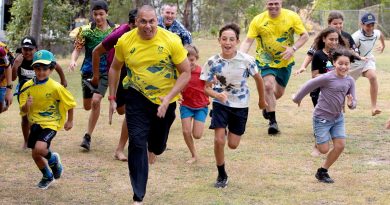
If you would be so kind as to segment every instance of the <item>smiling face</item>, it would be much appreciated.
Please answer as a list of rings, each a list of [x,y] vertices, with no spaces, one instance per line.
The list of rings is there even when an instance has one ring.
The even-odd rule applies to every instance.
[[[331,33],[329,33],[325,38],[324,36],[323,41],[325,45],[325,48],[328,52],[331,49],[333,49],[337,47],[339,43],[339,34],[335,32]]]
[[[266,7],[270,16],[273,18],[275,18],[279,16],[281,12],[282,4],[282,0],[267,0],[266,5]]]
[[[102,27],[106,24],[107,20],[106,20],[108,15],[106,11],[102,9],[98,9],[100,10],[93,10],[92,12],[94,21],[95,21],[98,28]]]
[[[48,78],[52,71],[50,68],[50,65],[46,65],[41,63],[37,63],[33,65],[34,70],[36,75],[36,79],[39,81],[40,81],[44,80]]]
[[[32,60],[33,58],[34,53],[38,50],[36,48],[22,47],[22,54],[24,59],[27,60]]]
[[[329,26],[335,28],[338,32],[342,33],[341,32],[343,28],[343,20],[341,19],[333,19],[329,24]]]
[[[232,58],[236,55],[237,49],[237,45],[240,43],[236,34],[232,29],[229,29],[222,32],[221,35],[218,40],[220,44],[222,52],[222,57],[226,59],[228,59]]]
[[[362,28],[366,35],[370,36],[371,34],[372,36],[375,28],[375,23],[370,23],[372,24],[362,24]]]
[[[350,68],[350,58],[346,56],[340,56],[333,62],[334,68],[335,66],[335,71],[337,75],[337,76],[344,77],[348,75],[348,72]]]
[[[176,18],[177,11],[177,7],[175,6],[165,5],[163,9],[162,14],[164,21],[165,26],[171,26]]]
[[[197,58],[196,56],[189,54],[191,55],[187,55],[189,56],[187,57],[190,63],[190,66],[192,71],[195,70],[196,66]]]
[[[138,33],[143,40],[148,40],[152,39],[155,35],[157,31],[157,17],[155,11],[150,9],[142,9],[144,10],[140,10],[138,16],[136,20],[136,24],[138,28]]]

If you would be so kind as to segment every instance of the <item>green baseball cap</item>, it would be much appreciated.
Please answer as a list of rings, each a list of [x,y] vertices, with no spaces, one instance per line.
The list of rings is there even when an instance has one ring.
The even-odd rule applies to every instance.
[[[36,52],[35,52],[33,56],[33,61],[32,65],[39,63],[43,64],[48,65],[52,62],[55,62],[55,58],[53,54],[49,51],[45,50],[40,50]]]

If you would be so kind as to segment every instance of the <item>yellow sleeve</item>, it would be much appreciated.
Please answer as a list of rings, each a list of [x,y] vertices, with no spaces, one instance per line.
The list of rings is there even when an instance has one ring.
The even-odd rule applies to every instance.
[[[248,38],[256,38],[258,35],[258,31],[257,24],[259,17],[260,16],[255,16],[257,17],[254,17],[249,26],[249,29],[247,35]]]
[[[84,47],[85,43],[85,39],[83,29],[87,29],[86,28],[85,26],[81,26],[80,28],[79,26],[78,32],[75,39],[74,46],[76,49],[80,50]]]
[[[306,32],[306,30],[300,17],[298,14],[294,13],[293,16],[292,15],[294,26],[293,24],[294,32],[299,35],[300,35]]]
[[[30,94],[28,89],[23,92],[19,94],[18,98],[19,102],[20,114],[21,116],[25,116],[27,113],[22,112],[21,108],[25,105]],[[28,86],[31,86],[32,80],[30,80],[25,83],[24,84],[20,90],[22,90]]]
[[[75,107],[76,105],[76,103],[73,96],[66,88],[61,85],[58,85],[57,93],[58,95],[57,97],[59,101],[59,112],[61,116],[59,123],[58,129],[62,128],[67,118],[67,111]]]
[[[119,37],[117,44],[114,46],[115,50],[115,58],[121,62],[124,62],[125,60],[123,52],[122,45],[124,44],[124,40],[123,35],[120,39]]]
[[[176,37],[172,38],[172,42],[173,41],[171,45],[172,45],[172,62],[177,65],[178,64],[182,63],[187,57],[187,51],[182,44],[181,40],[176,34],[175,36]]]

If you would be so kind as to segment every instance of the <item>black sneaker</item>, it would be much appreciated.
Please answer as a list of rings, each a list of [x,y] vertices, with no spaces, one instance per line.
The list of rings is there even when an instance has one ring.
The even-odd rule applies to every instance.
[[[267,109],[263,109],[262,112],[263,117],[268,120],[269,120],[270,117],[267,111],[265,110]]]
[[[216,182],[214,186],[216,188],[225,188],[228,184],[228,176],[224,177],[223,177],[218,176]]]
[[[53,155],[55,155],[57,160],[56,161],[55,163],[51,164],[49,164],[50,167],[52,171],[54,179],[59,179],[61,176],[63,172],[63,168],[60,157],[58,153],[54,152]]]
[[[49,178],[43,177],[39,183],[37,185],[38,188],[41,189],[45,190],[46,189],[55,181],[54,177]]]
[[[271,122],[269,123],[268,134],[271,135],[275,135],[279,133],[280,132],[278,128],[277,122]]]
[[[326,183],[334,183],[334,180],[331,178],[330,177],[327,171],[322,171],[319,169],[318,168],[316,175],[315,173],[315,177],[321,182]]]
[[[85,134],[83,138],[83,141],[80,146],[84,148],[88,151],[90,150],[91,136],[89,134]]]

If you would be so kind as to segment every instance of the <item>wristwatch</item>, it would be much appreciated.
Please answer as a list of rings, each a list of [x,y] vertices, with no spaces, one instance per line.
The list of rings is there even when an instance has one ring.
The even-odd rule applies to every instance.
[[[13,85],[11,84],[7,85],[6,86],[7,89],[11,89],[12,91]]]

